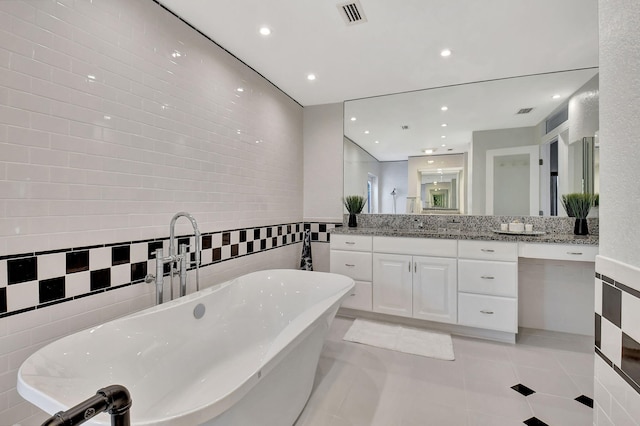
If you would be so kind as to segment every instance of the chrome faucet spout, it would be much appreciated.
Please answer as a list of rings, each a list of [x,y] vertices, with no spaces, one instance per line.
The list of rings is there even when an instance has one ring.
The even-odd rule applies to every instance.
[[[180,255],[187,257],[186,253],[177,254],[177,250],[175,234],[175,223],[181,216],[186,218],[190,221],[194,231],[195,243],[195,254],[196,280],[196,290],[199,290],[199,276],[200,254],[200,246],[201,234],[195,219],[189,212],[178,212],[171,218],[170,224],[169,255],[177,260]],[[180,284],[180,296],[186,295],[186,275],[181,275]],[[170,276],[172,280],[174,274],[175,262],[171,262],[171,272]],[[193,264],[189,261],[185,262],[189,265]]]

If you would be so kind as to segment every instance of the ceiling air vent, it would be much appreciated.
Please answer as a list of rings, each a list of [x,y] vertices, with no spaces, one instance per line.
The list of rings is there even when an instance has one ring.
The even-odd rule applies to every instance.
[[[367,20],[362,10],[362,6],[360,4],[357,0],[355,2],[353,1],[338,4],[337,6],[343,19],[344,19],[347,25],[352,25],[360,23],[366,22]]]
[[[408,130],[409,128],[409,126],[407,125],[402,125],[402,130]]]
[[[533,109],[534,108],[522,108],[516,113],[519,114],[526,114],[530,113]]]

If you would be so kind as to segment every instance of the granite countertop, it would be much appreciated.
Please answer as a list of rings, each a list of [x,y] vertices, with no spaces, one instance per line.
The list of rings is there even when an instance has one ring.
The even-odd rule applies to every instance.
[[[521,234],[517,235],[507,234],[501,234],[490,231],[473,232],[465,231],[442,231],[423,229],[361,228],[362,227],[351,228],[343,226],[331,230],[331,233],[342,235],[363,235],[397,237],[426,238],[492,241],[521,242],[564,244],[589,245],[599,245],[599,236],[595,235],[577,236],[572,234],[546,233],[542,235],[531,235]]]

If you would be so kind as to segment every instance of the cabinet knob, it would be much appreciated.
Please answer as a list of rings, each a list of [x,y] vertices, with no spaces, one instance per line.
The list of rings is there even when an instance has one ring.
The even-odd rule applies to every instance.
[[[486,249],[484,248],[480,250],[483,252],[492,253],[496,251],[493,249]]]
[[[481,310],[480,311],[482,314],[491,315],[495,313],[493,311],[485,310]]]
[[[491,276],[481,276],[481,279],[490,280],[492,280],[496,278],[492,276]]]

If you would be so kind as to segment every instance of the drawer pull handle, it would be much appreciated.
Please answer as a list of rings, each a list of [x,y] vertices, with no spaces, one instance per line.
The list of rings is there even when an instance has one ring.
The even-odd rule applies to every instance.
[[[567,252],[567,254],[572,255],[581,255],[584,253],[580,252]]]
[[[356,265],[352,264],[345,263],[345,266],[348,267],[356,267],[354,266]]]
[[[481,276],[481,278],[487,280],[492,280],[496,278],[492,276],[491,276]]]
[[[491,315],[495,313],[493,312],[494,311],[484,310],[479,311],[483,314]]]
[[[347,241],[346,240],[345,244],[350,245],[355,245],[355,242]]]
[[[480,250],[483,252],[492,253],[496,251],[493,249],[484,249],[484,248]]]

